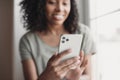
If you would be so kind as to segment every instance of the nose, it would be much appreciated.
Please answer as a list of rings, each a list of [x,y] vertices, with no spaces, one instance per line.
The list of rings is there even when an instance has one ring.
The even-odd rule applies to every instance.
[[[64,10],[64,8],[62,4],[58,4],[56,7],[56,11],[59,12]]]

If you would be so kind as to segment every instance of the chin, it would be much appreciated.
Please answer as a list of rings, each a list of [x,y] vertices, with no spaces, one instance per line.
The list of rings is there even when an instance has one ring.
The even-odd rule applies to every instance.
[[[54,22],[53,24],[58,25],[63,25],[65,23],[62,21],[56,21],[58,22]]]

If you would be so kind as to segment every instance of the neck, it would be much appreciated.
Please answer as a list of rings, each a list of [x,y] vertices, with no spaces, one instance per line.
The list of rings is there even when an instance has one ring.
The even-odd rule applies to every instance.
[[[58,36],[66,32],[65,31],[65,30],[63,25],[56,25],[52,26],[54,25],[49,25],[48,28],[48,33],[54,35],[54,36]]]

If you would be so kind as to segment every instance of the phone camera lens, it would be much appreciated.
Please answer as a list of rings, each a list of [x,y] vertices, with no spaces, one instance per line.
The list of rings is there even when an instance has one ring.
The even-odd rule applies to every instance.
[[[62,41],[62,43],[65,43],[65,41]]]
[[[65,39],[65,37],[62,37],[62,39]]]
[[[66,39],[66,41],[69,41],[69,39]]]

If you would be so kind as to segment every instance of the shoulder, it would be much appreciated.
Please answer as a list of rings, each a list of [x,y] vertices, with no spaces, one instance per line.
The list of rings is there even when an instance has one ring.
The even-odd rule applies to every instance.
[[[81,23],[80,22],[77,30],[79,30],[77,31],[83,34],[87,34],[90,33],[90,29],[89,26],[85,25]]]
[[[34,36],[34,32],[28,31],[30,32],[26,32],[21,38],[21,39],[25,38],[29,38]]]
[[[35,37],[35,32],[34,32],[28,31],[30,32],[26,32],[21,38],[20,41],[23,40],[27,40],[31,39]]]
[[[19,48],[21,49],[25,48],[30,51],[36,48],[38,42],[36,38],[35,32],[26,32],[21,38],[19,42]]]
[[[26,32],[20,39],[19,42],[20,46],[21,44],[25,44],[29,45],[34,42],[36,41],[35,34],[35,32],[28,31],[30,32]]]
[[[85,25],[80,23],[78,29],[79,30],[82,35],[83,33],[83,39],[82,50],[83,50],[85,54],[91,54],[92,52],[92,54],[96,53],[96,44],[94,43],[96,43],[93,38],[92,31],[91,33],[90,27],[89,27]]]
[[[31,59],[33,56],[33,52],[34,48],[33,43],[35,42],[34,33],[32,32],[26,32],[21,38],[19,42],[19,49],[21,57],[22,60]]]

